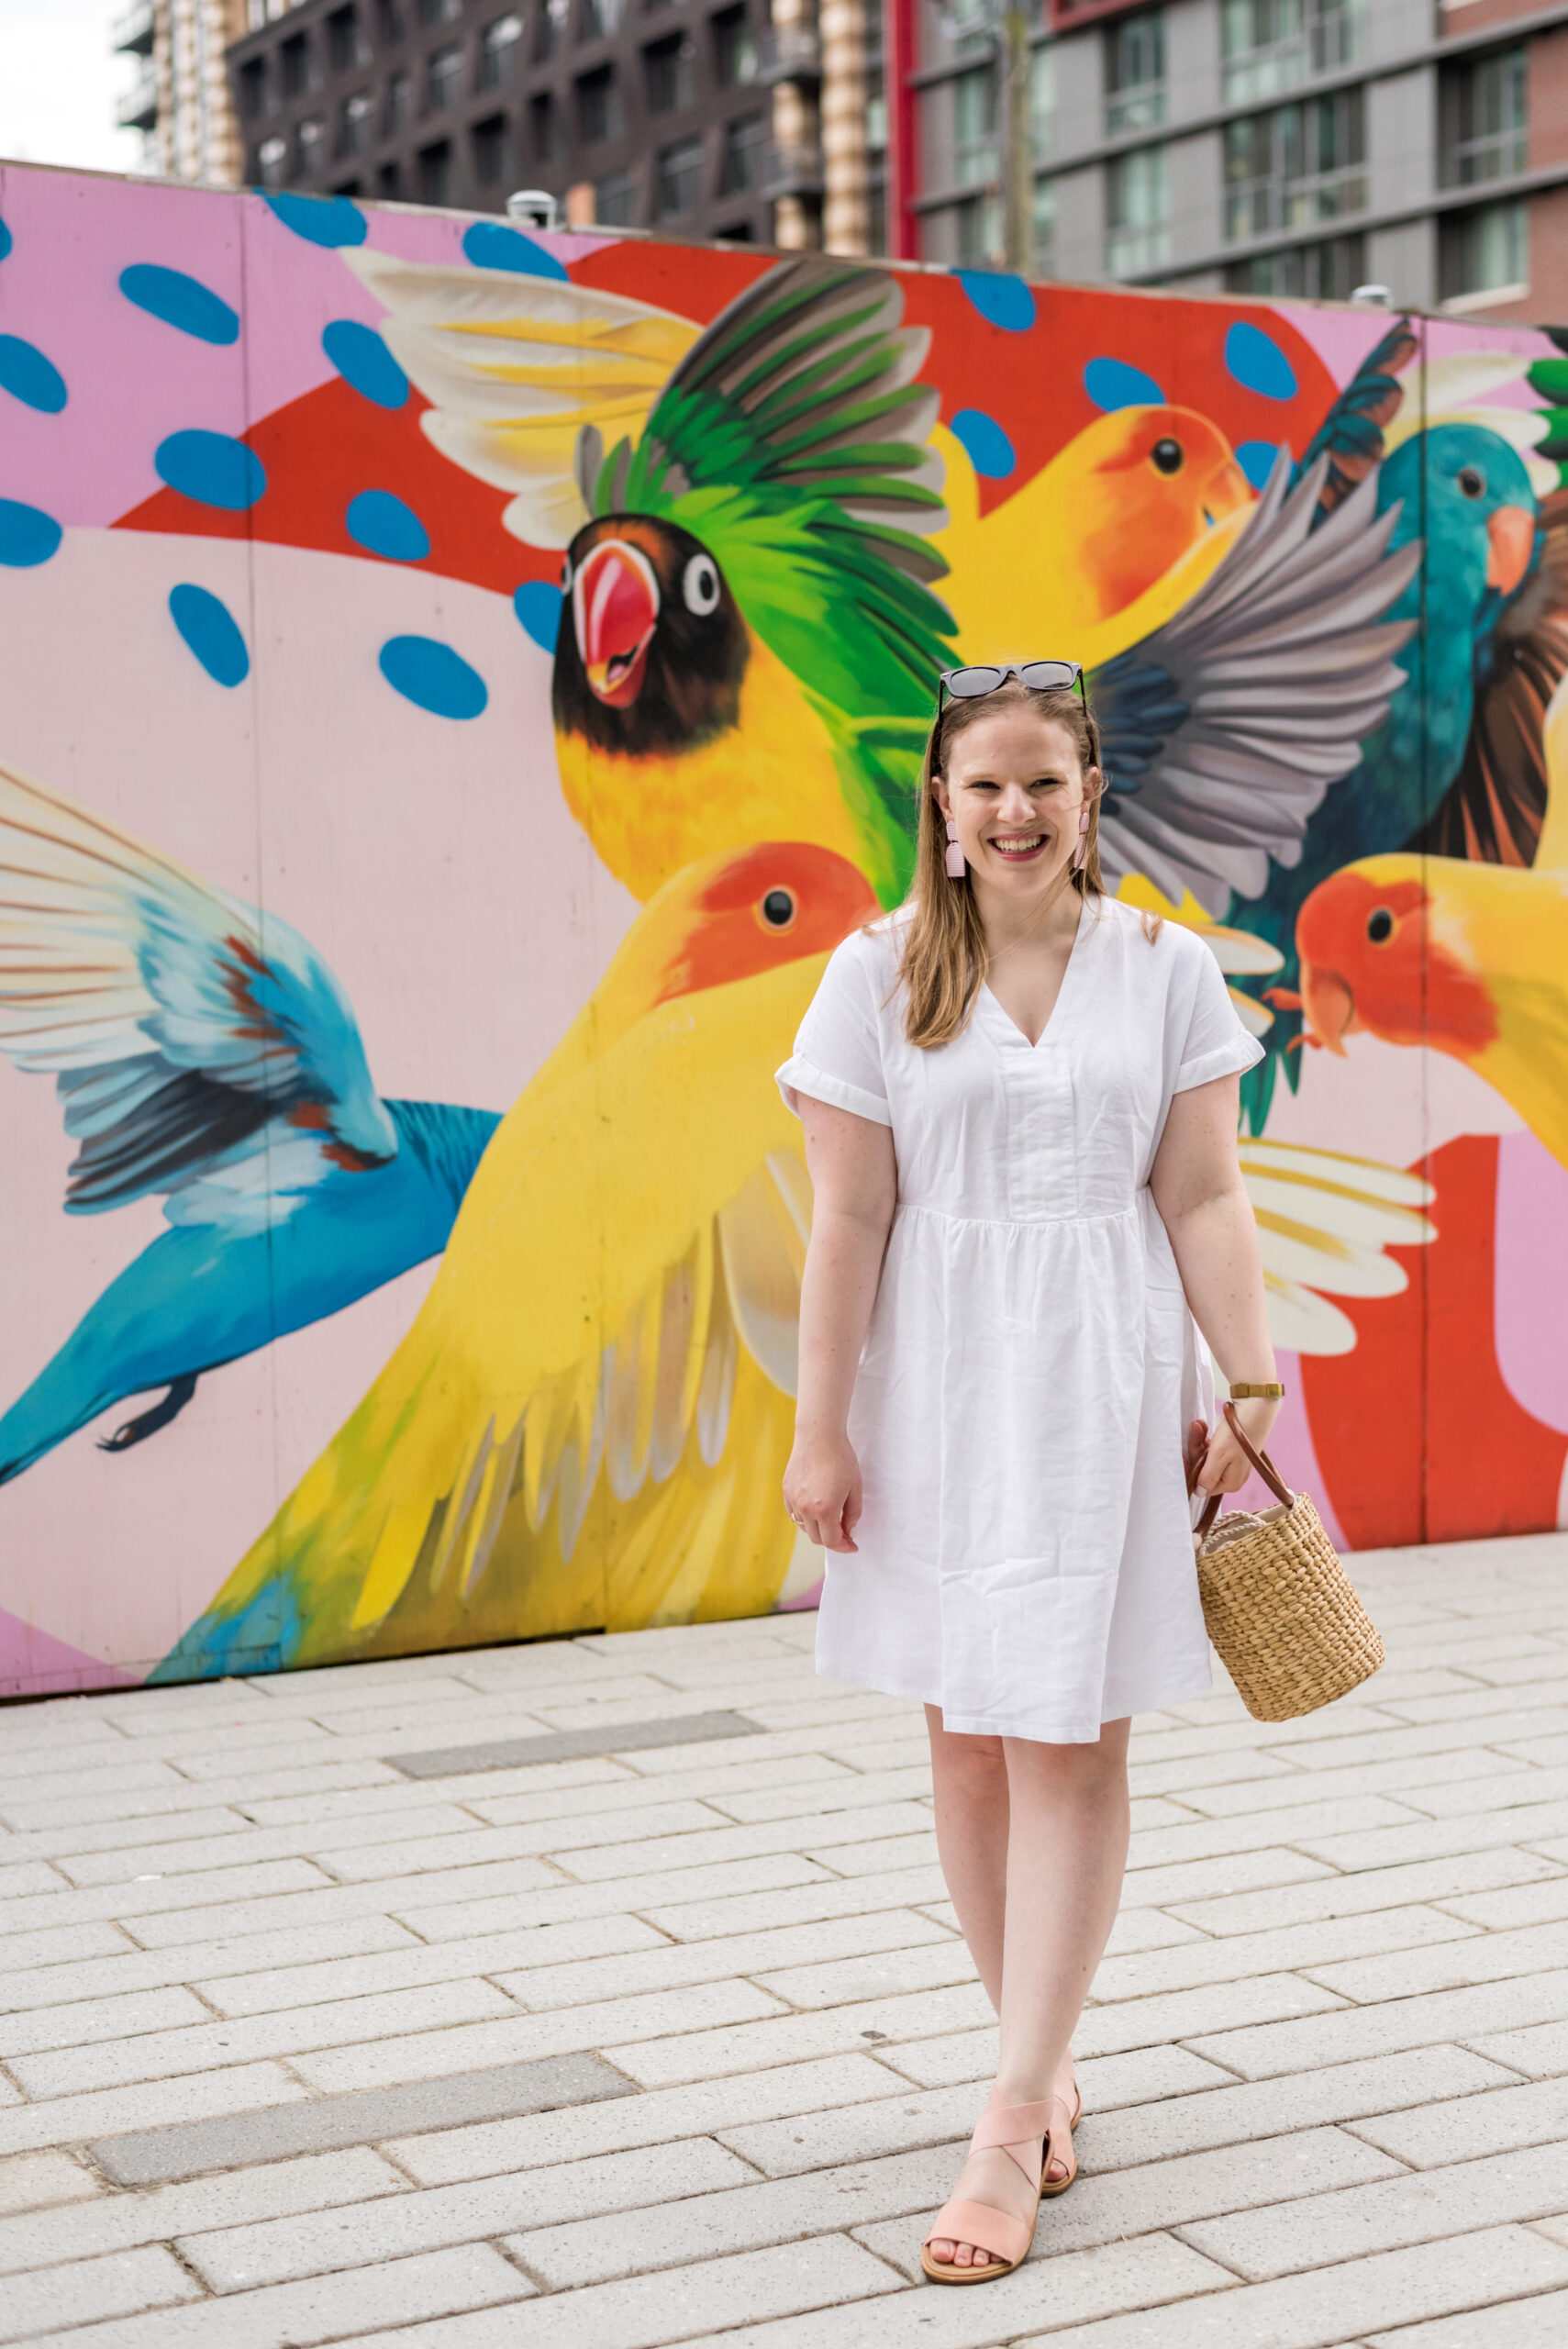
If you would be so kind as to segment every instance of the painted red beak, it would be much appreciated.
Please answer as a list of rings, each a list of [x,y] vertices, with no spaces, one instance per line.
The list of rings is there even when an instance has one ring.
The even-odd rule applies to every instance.
[[[1303,963],[1300,992],[1311,1040],[1326,1047],[1336,1056],[1345,1056],[1344,1035],[1360,1030],[1352,990],[1337,972]]]
[[[599,542],[586,554],[573,584],[573,620],[578,647],[590,689],[601,702],[617,708],[629,707],[637,699],[660,610],[660,589],[651,563],[639,548],[612,538]]]
[[[1536,523],[1534,515],[1516,506],[1502,506],[1492,515],[1486,526],[1490,550],[1486,577],[1487,584],[1509,596],[1526,576],[1534,549]]]

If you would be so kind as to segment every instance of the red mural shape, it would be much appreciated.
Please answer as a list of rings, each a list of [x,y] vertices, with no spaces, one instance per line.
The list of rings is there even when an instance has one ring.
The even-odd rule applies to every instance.
[[[1302,1358],[1301,1374],[1314,1443],[1332,1506],[1353,1550],[1551,1530],[1556,1526],[1568,1440],[1524,1411],[1502,1379],[1494,1341],[1495,1239],[1498,1146],[1496,1137],[1466,1135],[1435,1152],[1417,1168],[1437,1189],[1429,1215],[1439,1235],[1427,1248],[1388,1249],[1409,1275],[1407,1289],[1391,1298],[1337,1300],[1357,1328],[1357,1346],[1349,1355]]]

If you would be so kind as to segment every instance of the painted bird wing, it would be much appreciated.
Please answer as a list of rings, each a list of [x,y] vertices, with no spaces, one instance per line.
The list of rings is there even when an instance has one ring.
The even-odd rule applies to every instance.
[[[1407,1286],[1407,1273],[1386,1250],[1428,1243],[1437,1235],[1423,1211],[1434,1196],[1431,1185],[1406,1170],[1321,1150],[1243,1136],[1239,1144],[1242,1175],[1258,1227],[1271,1339],[1276,1346],[1308,1354],[1329,1355],[1350,1352],[1357,1342],[1355,1326],[1331,1297],[1384,1297],[1401,1293]]]
[[[209,1620],[239,1620],[280,1577],[308,1598],[308,1643],[295,1659],[526,1635],[579,1619],[596,1627],[755,1610],[771,1603],[790,1564],[794,1537],[777,1494],[792,1436],[799,1288],[810,1207],[797,1130],[766,1074],[808,1002],[824,961],[662,1005],[555,1088],[531,1086],[510,1114],[467,1196],[437,1281],[402,1346],[209,1609]]]
[[[1405,406],[1407,386],[1401,379],[1419,357],[1420,340],[1408,317],[1400,318],[1359,365],[1353,377],[1340,392],[1297,467],[1295,478],[1297,482],[1322,462],[1325,468],[1317,505],[1316,520],[1324,521],[1376,467],[1387,451],[1387,434]],[[1409,406],[1418,420],[1421,405],[1418,397]]]
[[[652,306],[570,281],[490,269],[408,262],[368,247],[347,249],[342,257],[362,284],[387,308],[382,338],[430,406],[420,420],[428,439],[460,469],[514,495],[502,518],[510,533],[536,546],[565,548],[588,518],[573,462],[579,434],[587,428],[612,437],[638,435],[673,369],[699,336],[695,323]]]
[[[815,254],[781,263],[760,278],[717,316],[675,368],[634,451],[628,439],[601,458],[601,440],[588,435],[581,460],[595,512],[644,511],[674,519],[712,548],[749,619],[822,700],[845,712],[928,718],[954,624],[929,587],[948,568],[926,537],[946,525],[940,454],[928,444],[940,395],[917,380],[929,346],[929,330],[903,327],[903,290],[891,273]]]
[[[1188,604],[1160,629],[1097,671],[1092,684],[1102,735],[1106,789],[1099,826],[1101,864],[1111,882],[1140,872],[1174,903],[1187,888],[1213,916],[1222,916],[1234,895],[1251,899],[1265,892],[1271,863],[1298,863],[1307,826],[1331,785],[1351,772],[1405,678],[1392,658],[1412,633],[1411,624],[1383,619],[1419,566],[1420,541],[1389,551],[1399,508],[1377,515],[1375,479],[1369,476],[1314,527],[1331,459],[1324,452],[1292,488],[1283,451],[1244,533]]]
[[[1540,507],[1540,556],[1530,578],[1499,617],[1488,643],[1462,764],[1430,822],[1408,844],[1411,850],[1442,856],[1523,866],[1533,864],[1548,803],[1549,785],[1544,733],[1546,709],[1568,670],[1568,490],[1557,490]]]
[[[0,1047],[22,1071],[54,1074],[68,1132],[79,1144],[64,1202],[70,1213],[96,1213],[161,1194],[172,1223],[273,1219],[333,1166],[368,1167],[395,1155],[396,1131],[373,1085],[350,1002],[328,966],[296,930],[235,900],[99,817],[0,766]]]

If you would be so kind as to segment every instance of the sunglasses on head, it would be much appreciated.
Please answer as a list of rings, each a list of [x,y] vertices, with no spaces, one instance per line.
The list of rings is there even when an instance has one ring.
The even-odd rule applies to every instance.
[[[939,674],[939,716],[941,710],[943,695],[953,699],[976,699],[995,691],[1015,675],[1029,690],[1046,692],[1076,688],[1086,705],[1082,664],[1071,660],[1040,660],[1018,662],[967,665]]]

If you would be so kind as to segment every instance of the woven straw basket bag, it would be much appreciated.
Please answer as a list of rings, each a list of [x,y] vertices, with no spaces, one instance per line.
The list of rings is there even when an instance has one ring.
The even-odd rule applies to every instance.
[[[1219,1516],[1220,1496],[1208,1498],[1195,1532],[1200,1595],[1209,1637],[1251,1715],[1264,1721],[1282,1721],[1310,1712],[1350,1692],[1382,1666],[1385,1648],[1307,1494],[1291,1494],[1264,1453],[1254,1451],[1228,1402],[1225,1416],[1243,1453],[1277,1499],[1261,1513],[1235,1511]],[[1189,1491],[1194,1488],[1200,1460],[1189,1469]]]

